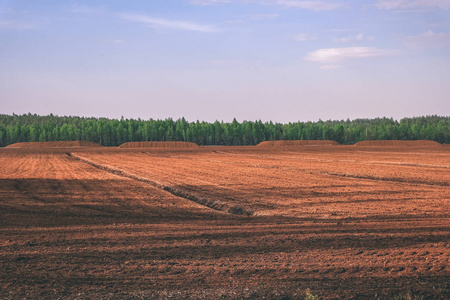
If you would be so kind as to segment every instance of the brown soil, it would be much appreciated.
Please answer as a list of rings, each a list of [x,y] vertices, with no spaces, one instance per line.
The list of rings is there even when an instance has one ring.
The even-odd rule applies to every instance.
[[[342,146],[334,147],[270,148],[258,147],[212,147],[192,149],[128,149],[108,148],[67,150],[59,149],[0,149],[0,265],[0,299],[30,298],[37,299],[149,298],[154,299],[304,299],[307,289],[325,299],[388,299],[398,295],[447,300],[450,296],[450,204],[450,147],[411,150],[407,147],[387,148]],[[230,207],[238,207],[250,213],[242,214]]]
[[[394,146],[399,147],[397,146],[404,147],[428,147],[426,146],[432,147],[441,146],[441,144],[437,142],[429,140],[370,140],[368,141],[364,141],[358,142],[354,145],[357,146]]]
[[[52,141],[48,142],[23,142],[11,144],[5,147],[10,148],[30,148],[34,149],[39,148],[64,148],[87,147],[103,147],[100,144],[86,141]]]
[[[124,143],[119,146],[119,148],[196,148],[200,147],[197,144],[189,142],[182,142],[176,141],[162,142],[149,141],[145,142],[130,142]]]
[[[260,147],[264,146],[265,147],[270,147],[291,146],[325,146],[336,145],[340,145],[338,142],[329,140],[279,140],[275,141],[265,141],[258,144],[257,146]]]

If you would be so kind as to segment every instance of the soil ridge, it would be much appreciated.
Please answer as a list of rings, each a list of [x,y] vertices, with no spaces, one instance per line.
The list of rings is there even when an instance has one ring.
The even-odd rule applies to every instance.
[[[368,140],[366,141],[361,141],[354,144],[354,146],[399,146],[420,147],[432,147],[441,146],[443,145],[435,141],[429,140]]]
[[[258,147],[273,147],[292,146],[325,146],[340,145],[338,142],[330,140],[277,140],[273,141],[264,141],[256,145]]]
[[[120,145],[119,148],[197,148],[200,147],[196,144],[191,142],[175,141],[162,142],[160,141],[143,141],[141,142],[127,142]]]

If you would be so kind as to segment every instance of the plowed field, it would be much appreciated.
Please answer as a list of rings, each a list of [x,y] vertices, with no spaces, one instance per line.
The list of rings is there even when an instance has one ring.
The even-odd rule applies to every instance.
[[[450,148],[446,146],[432,148],[325,146],[310,147],[204,147],[189,149],[0,149],[0,299],[33,298],[92,299],[96,298],[255,299],[304,299],[307,289],[324,299],[388,299],[398,296],[428,299],[449,299],[450,292]]]

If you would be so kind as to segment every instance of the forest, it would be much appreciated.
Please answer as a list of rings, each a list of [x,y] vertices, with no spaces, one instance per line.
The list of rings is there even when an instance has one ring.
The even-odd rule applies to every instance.
[[[190,122],[182,118],[176,120],[169,118],[163,120],[159,119],[117,119],[51,115],[43,116],[29,113],[21,115],[14,114],[10,115],[0,113],[0,146],[3,147],[16,142],[49,141],[70,141],[81,140],[99,143],[105,146],[117,146],[125,142],[138,141],[184,141],[193,142],[199,145],[255,145],[263,141],[274,140],[333,140],[343,144],[353,144],[359,141],[368,140],[419,140],[423,139],[432,140],[442,143],[450,143],[450,116],[427,116],[408,118],[404,118],[398,121],[391,118],[362,119],[334,121],[300,122],[280,123],[256,121],[247,121],[239,122],[235,119],[231,122],[216,121],[212,123],[201,121]]]

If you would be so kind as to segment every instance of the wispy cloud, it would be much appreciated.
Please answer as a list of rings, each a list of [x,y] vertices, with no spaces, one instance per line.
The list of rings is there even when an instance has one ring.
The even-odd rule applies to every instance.
[[[8,14],[13,12],[14,11],[10,8],[6,7],[0,7],[0,14]]]
[[[345,7],[347,5],[343,3],[337,2],[328,1],[310,0],[188,0],[189,3],[196,5],[211,5],[215,4],[238,3],[251,3],[263,5],[278,6],[285,8],[293,8],[309,10],[316,11],[322,11],[333,10]]]
[[[430,30],[429,31],[416,35],[412,36],[408,36],[406,41],[407,45],[412,48],[417,48],[426,49],[424,48],[438,49],[450,47],[450,33],[436,33]]]
[[[403,10],[414,9],[431,8],[450,9],[450,0],[377,0],[376,7],[380,9],[391,10]]]
[[[278,0],[273,2],[273,4],[282,6],[288,8],[295,8],[316,11],[322,11],[333,10],[345,7],[346,5],[342,3],[323,1],[313,1],[291,0]]]
[[[315,40],[316,38],[316,37],[309,35],[311,34],[303,33],[299,33],[294,36],[294,39],[299,42],[303,42],[311,40]]]
[[[0,30],[29,30],[34,29],[37,27],[35,25],[18,20],[0,20]]]
[[[218,31],[214,26],[203,25],[191,22],[185,21],[164,19],[162,18],[156,18],[143,15],[133,14],[122,14],[121,18],[128,21],[140,23],[144,24],[152,28],[159,29],[166,29],[187,31],[191,31],[209,33]]]
[[[94,13],[98,11],[98,9],[86,5],[74,4],[70,7],[70,11],[73,13],[86,14],[90,14]]]
[[[280,15],[275,13],[256,13],[254,14],[245,14],[240,17],[240,18],[228,20],[224,21],[224,23],[233,24],[237,24],[242,23],[249,20],[254,21],[261,21],[272,20],[280,17]]]
[[[361,33],[356,35],[351,35],[344,37],[337,38],[333,38],[333,41],[337,43],[347,43],[354,42],[367,41],[371,41],[375,38],[370,36],[368,37],[365,36]]]
[[[326,64],[332,64],[348,60],[360,59],[385,56],[391,55],[396,53],[397,51],[393,50],[376,48],[370,47],[347,47],[345,48],[333,48],[321,49],[308,53],[304,60],[311,61]]]

